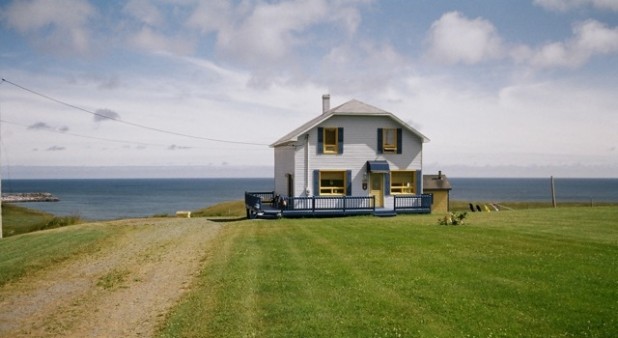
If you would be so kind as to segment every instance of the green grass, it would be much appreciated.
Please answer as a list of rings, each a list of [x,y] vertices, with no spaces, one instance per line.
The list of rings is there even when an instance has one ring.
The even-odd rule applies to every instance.
[[[219,203],[206,208],[202,209],[192,212],[192,217],[226,217],[230,216],[237,217],[245,216],[246,214],[244,201],[239,200],[237,201],[232,201]]]
[[[531,202],[525,201],[519,202],[501,202],[497,204],[507,210],[514,209],[518,210],[521,209],[535,209],[552,208],[552,202]],[[583,207],[617,206],[617,203],[607,202],[558,202],[557,205],[560,208]],[[480,206],[484,211],[484,205],[489,205],[494,202],[476,201],[468,202],[470,201],[450,200],[450,207],[452,211],[469,211],[469,203]]]
[[[36,232],[28,234],[4,238],[0,240],[0,287],[9,282],[20,278],[25,275],[58,263],[77,255],[96,250],[98,243],[117,231],[110,227],[104,227],[93,225],[84,225],[75,227]]]
[[[98,286],[106,290],[119,288],[123,287],[127,276],[131,273],[127,270],[119,270],[115,269],[103,276],[98,280],[97,285]]]
[[[55,228],[82,223],[79,216],[67,216],[57,217],[51,214],[11,204],[2,204],[2,226],[3,236],[6,237],[37,231]]]
[[[246,221],[228,224],[215,242],[197,285],[172,312],[160,332],[161,337],[237,337],[248,336],[271,337],[518,337],[614,337],[618,332],[618,207],[589,208],[530,209],[488,213],[469,213],[464,226],[438,226],[438,215],[384,218],[362,217],[265,221]]]

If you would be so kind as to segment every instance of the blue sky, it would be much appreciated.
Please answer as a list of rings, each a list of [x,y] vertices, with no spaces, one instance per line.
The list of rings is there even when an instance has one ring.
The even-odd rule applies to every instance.
[[[442,1],[301,0],[295,1],[253,1],[141,0],[121,2],[74,0],[0,1],[0,75],[7,80],[0,85],[2,164],[5,173],[26,166],[62,167],[121,166],[176,167],[180,177],[184,166],[210,168],[213,173],[250,173],[256,165],[267,176],[273,163],[273,150],[266,145],[320,113],[322,93],[330,93],[333,107],[354,98],[396,114],[432,140],[424,146],[425,171],[443,170],[451,176],[537,176],[618,177],[618,0]],[[29,90],[83,109],[76,109],[34,94]]]

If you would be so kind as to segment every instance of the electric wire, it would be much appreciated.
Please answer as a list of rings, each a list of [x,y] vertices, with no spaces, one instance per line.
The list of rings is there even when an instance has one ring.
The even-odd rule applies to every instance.
[[[143,143],[145,142],[123,140],[106,138],[99,137],[87,135],[78,134],[65,131],[60,131],[52,129],[41,129],[44,131],[56,133],[64,135],[68,135],[77,137],[105,141],[118,143],[129,144],[133,144],[145,146],[155,146],[168,147],[169,145],[149,143]],[[22,124],[2,119],[1,118],[0,122],[4,123],[18,126],[22,127],[26,129],[31,129],[30,127]]]
[[[41,131],[56,133],[61,135],[65,135],[82,138],[89,139],[111,142],[125,144],[132,144],[140,146],[150,146],[167,148],[184,149],[210,149],[210,148],[195,146],[187,146],[172,144],[165,144],[149,143],[137,141],[124,140],[118,139],[106,138],[88,135],[79,134],[66,131],[62,131],[49,128],[41,129]],[[31,127],[16,122],[10,121],[4,119],[0,119],[0,122],[21,127],[25,129],[32,129]],[[216,149],[222,149],[221,147]]]
[[[3,78],[2,79],[2,83],[6,82],[11,85],[22,90],[51,101],[92,115],[101,118],[110,120],[127,125],[143,129],[167,134],[212,142],[257,146],[268,146],[268,144],[249,142],[227,140],[204,137],[193,135],[162,129],[128,121],[98,113],[49,96],[25,87]]]

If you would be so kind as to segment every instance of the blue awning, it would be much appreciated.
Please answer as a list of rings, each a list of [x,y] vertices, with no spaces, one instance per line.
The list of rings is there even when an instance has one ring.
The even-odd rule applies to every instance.
[[[367,172],[376,173],[388,173],[390,172],[390,168],[388,162],[383,160],[379,160],[381,161],[367,161]]]

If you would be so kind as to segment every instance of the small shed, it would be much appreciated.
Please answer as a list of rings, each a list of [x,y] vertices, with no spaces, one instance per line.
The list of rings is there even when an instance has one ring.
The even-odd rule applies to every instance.
[[[423,175],[423,193],[426,194],[432,195],[432,212],[445,213],[449,212],[450,208],[450,202],[449,197],[452,187],[446,176],[440,170],[437,175]]]

